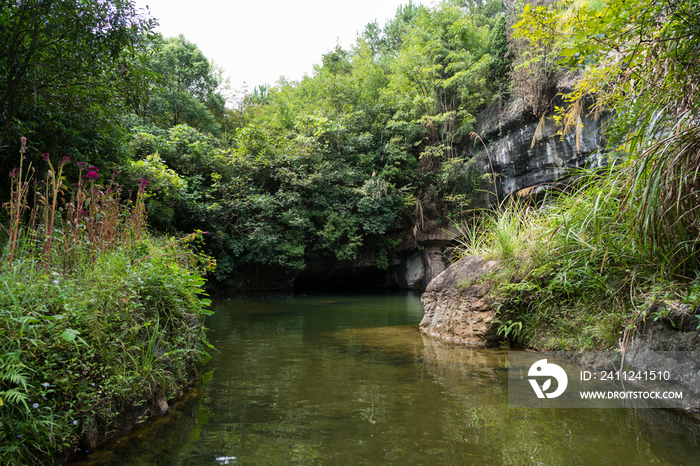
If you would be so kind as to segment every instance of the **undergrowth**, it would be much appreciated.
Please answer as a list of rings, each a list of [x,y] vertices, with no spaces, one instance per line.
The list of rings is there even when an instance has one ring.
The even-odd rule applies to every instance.
[[[601,349],[619,348],[626,332],[632,329],[637,317],[659,318],[645,314],[653,302],[695,300],[697,283],[683,274],[687,269],[679,266],[677,250],[661,250],[657,244],[641,238],[642,231],[634,228],[639,203],[629,199],[630,170],[636,161],[631,158],[609,166],[606,170],[581,172],[573,190],[546,201],[536,209],[524,202],[510,199],[493,211],[483,212],[462,226],[454,256],[474,255],[501,261],[501,267],[486,278],[494,285],[492,292],[498,316],[498,333],[511,344],[550,350]]]
[[[42,154],[47,168],[42,182],[33,177],[36,172],[26,161],[26,148],[23,140],[20,166],[13,170],[11,199],[4,205],[8,214],[3,226],[6,240],[0,263],[0,465],[47,464],[73,452],[84,435],[101,438],[117,430],[120,411],[160,397],[171,397],[195,378],[196,365],[207,357],[203,317],[208,313],[201,273],[214,266],[209,258],[195,252],[201,232],[178,239],[150,236],[146,230],[143,181],[134,201],[123,197],[115,182],[99,183],[99,168],[78,164],[78,181],[69,188],[62,169],[72,162],[66,158],[53,165],[48,154]]]

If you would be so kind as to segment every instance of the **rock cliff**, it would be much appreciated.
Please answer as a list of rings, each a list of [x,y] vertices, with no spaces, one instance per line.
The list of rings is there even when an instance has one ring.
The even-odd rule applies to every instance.
[[[498,102],[493,103],[478,116],[475,132],[481,137],[488,148],[488,154],[480,142],[470,148],[470,156],[474,157],[477,169],[482,173],[487,174],[495,173],[499,199],[530,187],[533,193],[547,190],[567,180],[572,174],[572,169],[585,167],[592,168],[605,163],[606,157],[603,150],[606,145],[603,129],[609,115],[598,116],[584,113],[581,117],[581,125],[563,138],[557,134],[558,129],[551,117],[546,117],[543,125],[528,111],[524,107],[521,101],[516,99],[502,104]],[[492,183],[485,188],[490,192],[480,195],[475,202],[476,206],[483,207],[495,201]]]

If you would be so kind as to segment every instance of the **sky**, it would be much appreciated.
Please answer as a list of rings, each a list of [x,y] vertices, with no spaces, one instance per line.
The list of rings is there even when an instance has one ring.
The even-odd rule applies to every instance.
[[[327,0],[302,0],[292,1],[270,0],[232,0],[135,0],[137,8],[149,7],[150,15],[160,22],[156,30],[166,37],[182,34],[208,57],[224,68],[233,89],[240,89],[245,82],[249,91],[259,84],[274,84],[281,75],[290,80],[299,80],[306,74],[312,74],[314,64],[320,63],[322,55],[334,49],[337,43],[348,50],[355,42],[358,31],[362,31],[366,24],[376,19],[381,27],[395,14],[399,5],[408,3],[408,0],[359,0],[349,1]],[[428,1],[414,1],[414,4],[428,4]]]

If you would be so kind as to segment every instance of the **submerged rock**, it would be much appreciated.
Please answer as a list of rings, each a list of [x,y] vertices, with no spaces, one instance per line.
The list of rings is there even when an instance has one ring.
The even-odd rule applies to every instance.
[[[484,281],[488,275],[499,267],[499,261],[487,261],[478,257],[466,257],[456,262],[431,281],[421,298],[425,312],[419,327],[422,332],[442,339],[484,347],[497,345],[497,336],[494,324],[496,318],[492,300],[488,295],[489,284]]]

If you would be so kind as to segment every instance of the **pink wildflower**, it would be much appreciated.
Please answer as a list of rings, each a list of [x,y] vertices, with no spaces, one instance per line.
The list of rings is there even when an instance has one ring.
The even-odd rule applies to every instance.
[[[49,160],[49,153],[42,153],[41,156],[42,157],[44,161],[48,162]]]
[[[86,178],[92,179],[94,180],[98,179],[99,176],[97,172],[93,171],[89,171],[86,176]]]

